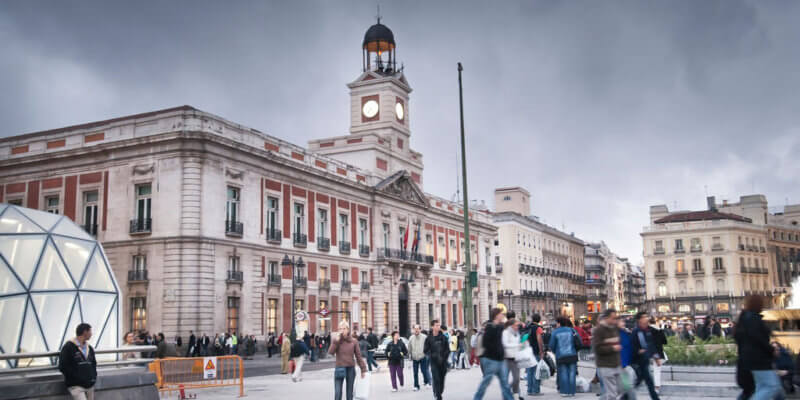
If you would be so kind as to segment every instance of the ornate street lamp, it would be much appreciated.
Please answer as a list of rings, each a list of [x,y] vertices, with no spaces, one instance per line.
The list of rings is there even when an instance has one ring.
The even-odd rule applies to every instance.
[[[292,270],[291,281],[292,284],[291,293],[292,310],[295,310],[295,312],[292,312],[291,318],[292,322],[292,327],[290,337],[293,343],[297,339],[296,326],[296,311],[295,292],[295,285],[296,269],[300,270],[305,267],[305,265],[302,259],[302,256],[300,256],[295,260],[293,255],[291,259],[285,254],[283,259],[281,263],[282,266],[291,266]]]

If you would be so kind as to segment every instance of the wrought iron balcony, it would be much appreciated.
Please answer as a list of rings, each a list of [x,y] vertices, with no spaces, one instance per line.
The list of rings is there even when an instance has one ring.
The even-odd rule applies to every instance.
[[[693,253],[702,252],[702,246],[693,246],[690,251]]]
[[[692,270],[692,275],[695,276],[701,276],[705,275],[704,269],[700,269],[698,270]]]
[[[359,245],[359,255],[362,257],[368,257],[370,253],[370,246],[366,245]]]
[[[306,288],[307,286],[307,278],[305,277],[294,277],[295,287]]]
[[[361,282],[361,284],[360,285],[362,290],[369,290],[370,288],[370,284],[367,282]]]
[[[130,234],[136,234],[151,233],[152,227],[152,218],[137,218],[139,219],[134,219],[130,221]]]
[[[377,261],[413,262],[432,266],[434,262],[433,256],[425,255],[404,250],[384,248],[377,248]]]
[[[720,251],[724,250],[723,246],[720,244],[716,244],[712,246],[712,251]]]
[[[229,282],[239,283],[243,282],[243,272],[241,271],[227,271],[227,277],[226,281]]]
[[[307,245],[307,235],[302,233],[294,233],[293,236],[293,243],[295,247],[301,247],[305,248]]]
[[[230,236],[234,236],[241,237],[243,234],[243,223],[238,221],[226,220],[225,225],[225,229],[226,235]]]
[[[322,237],[318,237],[317,240],[317,246],[318,250],[322,251],[326,251],[326,252],[330,250],[330,238]]]
[[[665,271],[656,271],[654,275],[657,277],[664,277],[668,276],[668,273]]]
[[[345,255],[349,255],[351,249],[350,242],[344,241],[339,241],[339,253]]]
[[[675,276],[686,276],[688,275],[688,271],[686,270],[682,271],[677,271],[675,272]]]
[[[97,235],[97,231],[98,225],[96,224],[84,224],[83,227],[86,232],[90,235],[92,236],[96,236]]]
[[[128,281],[131,282],[144,282],[148,281],[148,274],[146,269],[142,270],[129,270],[128,273]]]
[[[658,248],[654,249],[654,254],[658,255],[661,254],[665,254],[665,249],[663,248]]]
[[[724,268],[714,268],[712,273],[715,275],[721,274],[725,274],[726,273],[726,269]]]
[[[319,288],[321,289],[325,289],[329,290],[331,286],[331,283],[329,279],[319,279]]]
[[[349,281],[342,281],[341,284],[341,290],[351,290],[351,282]]]
[[[268,277],[268,285],[273,286],[280,286],[282,278],[279,274],[269,274]]]
[[[676,248],[674,251],[674,253],[678,254],[683,253],[685,253],[685,249],[683,248]]]
[[[268,243],[276,244],[280,244],[282,240],[282,231],[278,229],[267,229],[265,233],[266,233],[266,239]]]

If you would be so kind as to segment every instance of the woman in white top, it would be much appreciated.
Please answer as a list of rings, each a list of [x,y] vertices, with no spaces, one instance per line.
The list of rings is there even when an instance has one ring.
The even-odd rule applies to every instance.
[[[126,333],[124,339],[125,343],[124,343],[123,347],[134,347],[138,345],[135,341],[135,336],[132,330]],[[137,352],[126,352],[121,355],[122,360],[133,360],[141,358],[141,353]]]
[[[519,332],[519,327],[520,323],[515,319],[509,319],[506,323],[506,328],[503,332],[502,337],[502,342],[504,350],[504,355],[508,370],[509,370],[513,378],[511,385],[512,393],[520,398],[520,370],[516,363],[515,358],[521,347]]]

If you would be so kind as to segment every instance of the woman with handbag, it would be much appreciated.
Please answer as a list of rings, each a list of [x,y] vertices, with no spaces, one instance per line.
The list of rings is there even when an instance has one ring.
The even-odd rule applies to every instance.
[[[403,362],[409,353],[403,341],[400,339],[399,332],[395,331],[392,334],[392,340],[386,347],[386,352],[389,366],[392,388],[392,392],[398,392],[397,379],[399,379],[401,389],[404,385]]]
[[[348,323],[345,320],[339,323],[339,334],[337,338],[334,338],[330,346],[328,353],[336,357],[334,376],[335,400],[342,400],[342,387],[346,380],[346,400],[353,400],[353,394],[355,375],[355,365],[357,361],[363,379],[366,375],[366,364],[360,351],[358,341],[351,337]]]

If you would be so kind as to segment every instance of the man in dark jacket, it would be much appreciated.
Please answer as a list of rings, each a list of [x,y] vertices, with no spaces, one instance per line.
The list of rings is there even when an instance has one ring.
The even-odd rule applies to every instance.
[[[649,326],[650,318],[646,312],[638,312],[635,318],[637,326],[632,332],[633,366],[637,373],[637,378],[634,387],[638,387],[643,381],[646,383],[651,399],[658,400],[659,397],[655,389],[653,378],[650,373],[650,363],[651,359],[658,358],[658,353],[652,331]]]
[[[449,347],[449,342],[442,331],[441,326],[438,320],[432,320],[432,333],[426,338],[424,346],[424,354],[430,359],[430,363],[433,385],[433,393],[436,400],[442,400],[442,396],[444,389],[444,383],[447,370],[448,357],[450,352]]]
[[[372,372],[373,364],[377,372],[381,369],[375,360],[374,355],[377,348],[379,344],[378,337],[373,333],[373,329],[371,327],[367,329],[369,333],[366,338],[369,345],[367,353],[367,364],[370,372],[371,370]]]
[[[500,308],[493,308],[491,312],[492,323],[488,324],[482,337],[482,345],[483,351],[481,357],[481,362],[483,373],[483,377],[475,394],[473,400],[482,400],[485,392],[493,377],[497,377],[500,382],[502,395],[504,400],[513,400],[513,396],[508,379],[509,372],[504,357],[504,349],[502,341],[502,336],[504,329],[505,316]]]
[[[92,335],[91,325],[84,323],[80,323],[76,329],[76,337],[63,345],[59,357],[59,370],[64,375],[65,385],[73,400],[92,400],[94,397],[94,386],[96,382],[97,376],[96,368],[97,364],[93,348],[89,345],[88,341]]]
[[[185,357],[190,357],[195,356],[196,349],[197,343],[196,337],[193,332],[193,331],[190,330],[190,334],[188,346],[187,348]]]
[[[772,367],[774,352],[773,347],[769,344],[770,331],[763,321],[761,315],[764,302],[763,297],[756,295],[745,297],[744,309],[741,313],[734,332],[734,336],[738,347],[739,356],[737,366],[737,382],[745,382],[749,379],[749,371],[755,383],[755,391],[751,396],[756,399],[773,399],[783,395],[780,380]],[[748,388],[744,388],[746,393]]]

